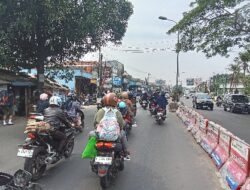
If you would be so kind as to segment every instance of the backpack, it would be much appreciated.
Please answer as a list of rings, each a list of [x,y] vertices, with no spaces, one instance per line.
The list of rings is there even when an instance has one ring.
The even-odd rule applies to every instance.
[[[8,92],[5,90],[1,91],[0,92],[0,106],[4,106],[8,104],[9,100]]]
[[[116,141],[118,138],[120,134],[120,129],[119,125],[117,121],[117,117],[116,116],[117,110],[116,110],[109,108],[103,108],[105,112],[104,116],[100,122],[97,127],[97,131],[100,140],[111,141]]]

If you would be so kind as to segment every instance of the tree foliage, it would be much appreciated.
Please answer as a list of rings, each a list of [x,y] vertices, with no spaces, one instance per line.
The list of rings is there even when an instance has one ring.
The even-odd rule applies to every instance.
[[[133,12],[132,4],[126,0],[71,0],[30,0],[26,1],[20,0],[2,0],[0,3],[0,66],[13,69],[26,68],[26,69],[37,67],[38,73],[44,74],[44,68],[53,68],[58,69],[62,68],[65,61],[79,59],[87,53],[92,51],[96,51],[99,47],[104,46],[107,42],[120,43],[126,31],[128,20]]]
[[[250,41],[250,2],[247,0],[195,0],[191,5],[192,9],[189,11],[183,14],[183,18],[170,30],[167,32],[172,33],[178,31],[181,33],[181,47],[183,51],[187,51],[192,50],[202,51],[208,57],[214,56],[218,54],[224,56],[228,56],[228,52],[234,47],[238,47],[242,48],[249,49]]]

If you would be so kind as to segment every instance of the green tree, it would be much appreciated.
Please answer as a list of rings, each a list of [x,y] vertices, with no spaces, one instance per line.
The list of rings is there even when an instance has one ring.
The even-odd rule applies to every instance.
[[[29,0],[25,1],[15,0],[2,0],[0,3],[0,65],[5,68],[14,69],[27,68],[37,68],[39,89],[43,88],[44,69],[61,69],[65,61],[75,60],[79,59],[89,52],[94,51],[103,46],[108,42],[112,42],[116,44],[120,43],[126,31],[128,20],[133,12],[132,4],[126,0],[107,0],[103,1],[97,0],[86,0],[82,1],[76,0]]]
[[[238,84],[240,83],[242,77],[241,72],[241,67],[239,63],[235,64],[230,64],[228,68],[228,69],[231,73],[230,80],[230,91],[232,91],[233,87],[236,89]]]
[[[249,67],[248,62],[250,62],[250,50],[247,51],[239,53],[239,57],[237,57],[235,58],[235,62],[240,64],[243,70],[244,77],[245,79],[246,73],[247,72],[249,72]]]
[[[192,9],[189,11],[183,14],[183,18],[171,29],[167,32],[172,33],[178,31],[181,33],[181,39],[180,41],[183,52],[184,51],[194,50],[201,51],[208,57],[214,56],[218,54],[224,56],[228,56],[228,52],[234,47],[238,47],[242,48],[249,49],[250,35],[250,2],[247,0],[195,0],[191,5]]]
[[[244,89],[245,93],[245,94],[250,95],[250,76],[246,76],[245,91]]]

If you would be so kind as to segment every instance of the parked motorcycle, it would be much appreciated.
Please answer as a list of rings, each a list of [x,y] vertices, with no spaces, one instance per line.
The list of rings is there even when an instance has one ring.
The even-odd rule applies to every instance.
[[[165,110],[161,108],[157,108],[157,112],[155,116],[155,118],[156,122],[160,125],[165,121],[166,117],[164,114]]]
[[[14,176],[11,175],[6,173],[0,172],[0,189],[3,190],[42,190],[41,186],[37,184],[33,183],[31,183],[32,176],[29,172],[19,169],[21,170],[19,170],[15,172]]]
[[[142,107],[145,111],[146,110],[148,106],[148,102],[145,100],[143,100],[142,103]]]
[[[97,155],[91,162],[91,167],[93,172],[97,174],[100,178],[100,184],[103,189],[109,187],[112,180],[117,177],[118,172],[123,170],[124,168],[124,154],[122,150],[122,144],[119,142],[115,142],[99,141],[96,143]]]
[[[32,180],[37,180],[41,178],[46,169],[49,164],[54,164],[63,158],[68,158],[71,156],[74,146],[75,132],[75,128],[62,128],[61,131],[65,133],[67,137],[65,144],[63,148],[63,154],[58,154],[57,149],[59,142],[54,140],[52,136],[50,131],[43,131],[36,127],[35,125],[34,128],[30,127],[26,128],[26,131],[27,137],[24,144],[18,145],[18,151],[17,156],[25,158],[24,169],[32,174]]]

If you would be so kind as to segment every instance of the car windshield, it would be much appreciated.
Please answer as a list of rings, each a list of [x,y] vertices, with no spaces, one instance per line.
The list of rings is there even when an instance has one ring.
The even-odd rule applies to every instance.
[[[237,96],[232,96],[232,101],[235,102],[244,103],[248,103],[248,98],[246,96],[240,95],[235,95]]]
[[[198,94],[197,97],[199,99],[211,99],[211,97],[207,94]]]

